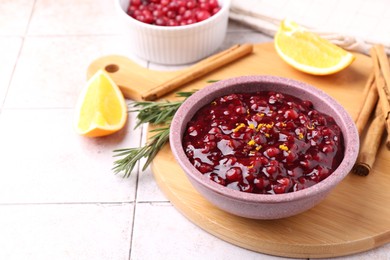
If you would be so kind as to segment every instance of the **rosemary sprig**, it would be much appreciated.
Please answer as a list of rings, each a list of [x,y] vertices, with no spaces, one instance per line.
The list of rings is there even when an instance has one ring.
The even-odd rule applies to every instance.
[[[175,95],[179,97],[184,97],[185,99],[181,101],[176,101],[172,102],[168,101],[161,101],[157,102],[153,101],[142,101],[134,102],[130,105],[129,112],[138,112],[136,128],[145,123],[156,125],[162,124],[166,126],[156,128],[149,131],[153,134],[144,146],[132,148],[126,148],[114,150],[114,157],[122,157],[116,161],[115,160],[113,170],[115,174],[123,172],[124,177],[129,177],[138,161],[143,158],[147,158],[147,159],[142,169],[143,171],[147,168],[161,148],[163,147],[168,140],[169,136],[169,126],[172,119],[177,110],[184,101],[187,98],[192,95],[195,91],[189,92],[179,92]]]
[[[163,124],[171,120],[179,107],[182,103],[182,101],[170,102],[168,101],[164,102],[160,102],[144,101],[142,102],[135,102],[129,106],[131,106],[129,112],[138,112],[137,118],[138,120],[136,128],[145,123],[158,124]]]
[[[147,159],[142,169],[144,171],[148,166],[151,162],[157,153],[165,144],[168,140],[169,134],[169,127],[162,127],[149,131],[156,133],[150,138],[150,142],[144,146],[140,147],[119,149],[115,150],[116,154],[113,157],[124,157],[114,162],[114,173],[119,173],[123,171],[124,177],[129,177],[136,164],[139,160],[143,158],[147,158]]]
[[[173,101],[175,102],[167,101],[156,102],[154,101],[140,101],[138,102],[133,102],[129,108],[129,112],[138,112],[137,118],[138,122],[136,126],[137,127],[145,123],[158,124],[163,124],[171,121],[175,113],[180,106],[184,101]],[[176,93],[177,97],[182,97],[187,98],[192,95],[194,91],[190,92],[180,92]]]

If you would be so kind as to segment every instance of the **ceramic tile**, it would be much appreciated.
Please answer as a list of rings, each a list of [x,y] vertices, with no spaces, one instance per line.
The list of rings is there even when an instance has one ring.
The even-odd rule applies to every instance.
[[[137,198],[137,202],[163,202],[163,201],[167,202],[169,200],[161,190],[156,182],[155,177],[154,179],[153,173],[150,167],[148,167],[144,172],[140,172],[138,177]]]
[[[0,111],[2,107],[4,102],[4,101],[11,79],[15,66],[22,43],[22,38],[18,37],[0,37],[0,50],[7,50],[0,52],[0,75],[1,73],[0,82]]]
[[[271,6],[277,8],[281,8],[286,4],[288,0],[280,0],[276,1],[267,1],[263,2],[265,3],[265,5]]]
[[[112,169],[114,160],[113,155],[113,149],[139,146],[139,130],[133,130],[135,118],[130,118],[124,129],[110,136],[99,138],[89,138],[78,136],[72,128],[74,114],[72,109],[52,109],[48,110],[34,109],[27,110],[23,109],[4,109],[0,117],[0,203],[46,203],[69,202],[116,202],[133,201],[135,197],[135,191],[136,173],[127,179],[113,173]]]
[[[35,1],[27,0],[2,0],[0,3],[0,35],[15,35],[20,36],[24,35],[27,29],[29,21],[33,8]]]
[[[378,1],[362,1],[360,6],[358,10],[358,13],[363,14],[369,16],[376,17],[380,16],[389,10],[389,2],[384,0],[380,1],[376,0]]]
[[[281,7],[281,10],[288,10],[287,14],[288,13],[289,14],[287,18],[294,20],[297,20],[297,18],[305,14],[308,9],[308,7],[310,4],[311,0],[310,1],[306,0],[302,0],[300,1],[289,1],[283,6],[285,7]]]
[[[360,14],[354,15],[354,19],[351,19],[349,23],[347,25],[345,29],[345,31],[347,34],[356,36],[357,38],[368,39],[368,35],[370,34],[370,30],[372,30],[372,28],[376,28],[379,22],[379,17],[371,17]],[[356,22],[356,17],[360,18]]]
[[[346,16],[342,14],[344,14],[346,10],[344,8],[342,4],[342,2],[338,3],[338,4],[336,9],[332,11],[332,15],[330,15],[328,20],[327,21],[326,25],[323,26],[323,30],[326,31],[333,32],[337,31],[339,32],[343,32],[347,35],[349,35],[348,32],[347,28],[350,23],[353,23],[353,16],[351,15]]]
[[[109,55],[122,55],[127,57],[141,66],[146,67],[146,63],[142,63],[134,57],[129,52],[126,41],[123,36],[87,36],[83,37],[27,37],[24,43],[15,71],[12,83],[9,88],[8,96],[4,107],[23,108],[40,108],[44,107],[57,108],[72,108],[75,104],[77,98],[82,87],[86,86],[86,76],[88,66],[94,61],[102,56]]]
[[[253,31],[252,29],[238,22],[231,20],[229,20],[228,25],[227,31],[228,33],[241,32],[249,32]]]
[[[330,8],[333,6],[330,3],[321,1],[312,1],[310,5],[307,7],[307,11],[303,14],[297,17],[296,16],[296,21],[301,24],[306,25],[309,27],[314,28],[323,28],[325,24],[326,25],[328,20],[332,17],[334,12],[334,8]],[[317,14],[321,13],[321,15]]]
[[[390,24],[390,9],[385,9],[385,12],[381,15],[383,16],[378,18],[379,22],[376,27],[370,28],[370,32],[368,34],[368,38],[375,42],[384,44],[385,45],[390,46],[390,27],[388,26],[382,26]]]
[[[143,171],[142,170],[147,159],[145,158],[140,160],[140,168],[138,176],[137,189],[137,202],[142,202],[169,201],[158,186],[154,178],[153,173],[150,166]],[[141,127],[142,129],[141,145],[145,145],[147,141],[147,137],[148,125],[146,124]]]
[[[68,205],[1,205],[0,212],[1,217],[0,226],[1,233],[0,240],[1,245],[0,258],[10,260],[33,259],[47,260],[55,259],[59,260],[64,259],[97,259],[129,259],[129,252],[133,211],[133,204],[74,204]]]
[[[93,34],[98,35],[113,34],[117,34],[121,32],[120,22],[118,18],[117,11],[114,5],[114,1],[98,0],[85,0],[81,1],[77,0],[36,0],[33,16],[32,16],[28,32],[28,35],[78,35]]]
[[[179,213],[170,203],[137,203],[136,207],[135,222],[131,255],[131,259],[184,259],[188,260],[195,259],[223,259],[227,260],[232,259],[283,259],[276,257],[261,254],[241,248],[223,241],[215,237],[196,226]]]
[[[268,42],[272,41],[272,38],[258,32],[236,32],[234,33],[228,33],[226,37],[224,42],[220,48],[220,50],[226,49],[236,44],[252,43],[253,44],[259,43]]]
[[[179,213],[160,190],[149,167],[145,172],[138,173],[138,166],[129,179],[113,174],[113,149],[135,147],[145,142],[146,127],[134,130],[135,115],[131,113],[128,125],[120,132],[104,138],[91,139],[77,136],[72,129],[73,108],[80,91],[86,82],[86,71],[89,64],[100,56],[113,54],[126,56],[141,66],[157,70],[179,70],[188,66],[165,66],[149,63],[134,56],[127,47],[130,40],[125,34],[114,7],[114,0],[0,0],[0,150],[0,245],[0,259],[216,259],[283,259],[246,250],[223,241],[201,229]],[[268,11],[281,17],[291,14],[298,19],[314,17],[319,26],[321,19],[310,10],[321,10],[321,16],[328,16],[327,25],[346,33],[356,32],[371,39],[386,41],[385,27],[375,26],[374,17],[383,24],[390,20],[386,8],[386,0],[378,0],[368,3],[364,0],[346,1],[329,0],[325,3],[319,0],[281,1],[255,0],[256,6],[265,5]],[[273,39],[230,20],[226,39],[217,52],[228,48],[237,43],[254,43],[269,42]],[[354,255],[337,258],[343,260],[372,259],[390,259],[390,243],[374,250]],[[134,230],[132,235],[133,217],[135,215]]]

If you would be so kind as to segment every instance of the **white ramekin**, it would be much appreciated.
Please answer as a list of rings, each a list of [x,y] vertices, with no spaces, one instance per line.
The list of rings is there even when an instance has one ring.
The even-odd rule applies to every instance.
[[[200,60],[214,53],[220,46],[224,40],[227,28],[230,0],[220,0],[218,1],[221,6],[221,10],[211,17],[201,22],[184,26],[176,26],[172,27],[151,25],[139,21],[131,17],[126,12],[131,0],[115,0],[118,11],[124,25],[125,33],[130,39],[132,52],[141,58],[151,62],[170,65],[176,65],[192,63]]]

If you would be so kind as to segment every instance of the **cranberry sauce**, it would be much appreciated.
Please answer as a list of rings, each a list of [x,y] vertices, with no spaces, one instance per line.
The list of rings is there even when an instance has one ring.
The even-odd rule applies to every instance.
[[[142,22],[160,26],[178,26],[187,25],[203,21],[214,15],[221,9],[217,0],[132,0],[127,11],[128,15]]]
[[[303,101],[295,97],[285,94],[273,92],[259,92],[256,93],[232,94],[218,98],[198,111],[189,123],[183,137],[183,146],[186,154],[191,162],[202,174],[206,175],[212,180],[227,187],[245,192],[265,194],[275,194],[286,193],[304,189],[313,185],[328,177],[339,165],[343,157],[344,152],[342,132],[333,118],[316,110],[310,101]]]

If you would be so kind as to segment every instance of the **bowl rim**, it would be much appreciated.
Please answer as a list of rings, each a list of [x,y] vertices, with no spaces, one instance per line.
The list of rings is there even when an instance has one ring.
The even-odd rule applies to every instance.
[[[201,185],[206,187],[215,193],[219,194],[234,200],[256,203],[260,202],[265,203],[276,203],[301,200],[310,197],[319,193],[327,193],[343,179],[351,170],[356,160],[359,149],[359,136],[355,125],[352,119],[343,106],[325,92],[315,87],[304,82],[278,76],[260,75],[250,75],[231,78],[219,81],[205,87],[197,91],[184,101],[179,108],[171,122],[169,139],[172,152],[176,160],[184,171],[187,176]],[[184,122],[185,114],[189,112],[193,112],[192,116],[199,108],[193,109],[201,98],[214,99],[220,95],[214,95],[219,92],[233,87],[238,84],[242,85],[258,83],[282,85],[290,87],[306,92],[311,96],[315,96],[333,110],[337,117],[336,121],[340,124],[339,119],[343,123],[345,131],[344,135],[344,155],[348,153],[343,159],[335,171],[325,179],[318,183],[305,189],[293,192],[281,194],[261,194],[247,193],[231,189],[222,185],[216,183],[199,172],[190,162],[184,151],[182,143],[182,135],[180,132],[184,123],[187,124],[188,121]],[[348,138],[345,137],[347,132]],[[345,168],[344,172],[340,171]]]
[[[115,5],[116,7],[119,11],[123,18],[138,25],[139,26],[149,29],[151,29],[163,31],[183,31],[198,27],[205,26],[210,23],[211,23],[215,20],[216,20],[226,12],[229,12],[230,4],[231,4],[231,0],[218,0],[218,4],[219,2],[220,6],[222,1],[222,7],[217,13],[205,20],[191,24],[187,25],[175,26],[164,26],[154,25],[146,23],[139,21],[136,19],[127,14],[127,12],[122,8],[120,2],[123,0],[115,0]]]

